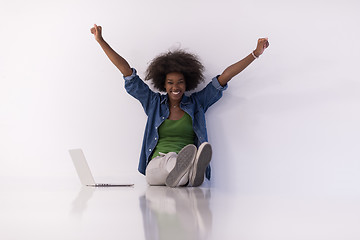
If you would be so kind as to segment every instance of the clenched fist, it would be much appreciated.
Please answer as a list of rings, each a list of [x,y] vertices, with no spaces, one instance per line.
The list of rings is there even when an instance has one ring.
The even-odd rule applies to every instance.
[[[91,32],[94,36],[96,41],[98,42],[103,41],[102,34],[102,28],[101,26],[97,26],[95,23],[93,28],[91,28]]]
[[[258,41],[256,49],[254,51],[254,55],[255,53],[256,57],[259,57],[269,45],[269,43],[268,38],[262,38],[258,39]]]

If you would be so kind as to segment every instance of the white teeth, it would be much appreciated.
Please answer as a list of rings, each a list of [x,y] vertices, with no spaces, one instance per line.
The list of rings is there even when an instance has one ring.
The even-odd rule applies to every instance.
[[[171,92],[174,94],[179,94],[181,92]]]

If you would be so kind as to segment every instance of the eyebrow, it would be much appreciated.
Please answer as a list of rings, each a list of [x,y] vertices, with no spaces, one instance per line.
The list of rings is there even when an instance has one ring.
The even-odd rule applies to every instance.
[[[168,79],[170,78],[166,79],[166,80],[171,81],[175,81],[172,79]],[[185,79],[181,78],[179,79],[178,80],[178,81],[183,80]]]

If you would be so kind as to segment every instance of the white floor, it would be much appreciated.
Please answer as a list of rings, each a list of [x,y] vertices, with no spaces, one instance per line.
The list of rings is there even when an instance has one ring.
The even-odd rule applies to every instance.
[[[1,178],[0,189],[0,239],[4,240],[21,239],[104,239],[108,240],[117,239],[184,239],[188,240],[195,239],[272,239],[341,240],[360,239],[360,198],[355,196],[330,196],[260,195],[243,195],[239,192],[233,192],[219,188],[211,187],[209,183],[200,188],[181,188],[173,189],[165,187],[151,187],[146,184],[143,178],[139,177],[135,181],[135,186],[131,188],[97,188],[81,187],[78,182],[49,179],[37,179]]]

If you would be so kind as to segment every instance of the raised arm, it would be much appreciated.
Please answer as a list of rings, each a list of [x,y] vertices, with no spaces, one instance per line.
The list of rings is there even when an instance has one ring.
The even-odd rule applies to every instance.
[[[224,71],[218,78],[220,85],[225,86],[228,81],[229,81],[235,76],[241,72],[251,63],[263,53],[265,49],[269,46],[269,43],[267,38],[259,38],[258,41],[256,49],[250,54],[241,60],[231,65],[224,70]]]
[[[111,61],[120,71],[124,76],[129,76],[132,74],[132,70],[128,62],[122,57],[113,50],[108,43],[106,43],[102,36],[102,27],[95,24],[93,28],[91,28],[91,32],[94,36],[96,41],[98,42],[105,53]]]

